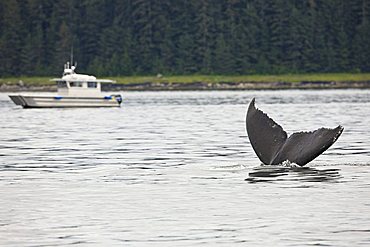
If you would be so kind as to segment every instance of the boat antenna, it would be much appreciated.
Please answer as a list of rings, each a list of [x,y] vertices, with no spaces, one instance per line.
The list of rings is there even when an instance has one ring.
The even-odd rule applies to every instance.
[[[70,68],[72,69],[72,70],[74,74],[74,70],[75,70],[77,66],[77,62],[76,61],[74,65],[73,56],[73,44],[71,47],[71,56],[70,54],[71,58],[70,57],[71,61],[71,64],[70,62],[71,66]]]
[[[70,54],[71,58],[71,66],[73,66],[73,46],[72,44],[71,51],[71,56]]]

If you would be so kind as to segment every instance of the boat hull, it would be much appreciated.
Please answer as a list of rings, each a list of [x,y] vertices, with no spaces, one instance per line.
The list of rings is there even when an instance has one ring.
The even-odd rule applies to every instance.
[[[28,96],[24,95],[9,95],[10,99],[17,105],[21,105],[24,108],[69,108],[92,107],[120,107],[120,99],[117,98],[121,96],[91,97],[82,97],[60,96],[36,96],[32,95]]]

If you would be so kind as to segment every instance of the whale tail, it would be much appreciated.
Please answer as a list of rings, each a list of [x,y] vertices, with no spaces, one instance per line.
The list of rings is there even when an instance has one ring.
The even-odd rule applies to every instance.
[[[278,165],[285,161],[288,161],[303,166],[311,161],[321,154],[326,150],[336,141],[343,131],[343,127],[339,126],[333,129],[325,128],[321,128],[314,131],[293,133],[289,138],[287,134],[282,127],[260,110],[255,107],[255,99],[253,98],[249,106],[246,118],[246,128],[249,139],[252,146],[259,159],[266,165]]]

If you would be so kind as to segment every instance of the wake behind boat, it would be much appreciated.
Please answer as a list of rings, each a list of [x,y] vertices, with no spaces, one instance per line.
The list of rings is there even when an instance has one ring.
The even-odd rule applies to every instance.
[[[98,79],[94,76],[74,73],[76,67],[67,62],[64,67],[64,70],[62,78],[55,78],[51,80],[57,82],[57,95],[8,95],[16,105],[20,105],[24,108],[53,108],[76,107],[119,107],[122,101],[122,95],[103,95],[101,92],[101,83],[114,83],[115,81],[104,79]]]

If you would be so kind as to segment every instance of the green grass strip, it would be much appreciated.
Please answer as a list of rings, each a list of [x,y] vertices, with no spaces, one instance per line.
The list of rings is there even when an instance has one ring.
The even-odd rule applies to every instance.
[[[219,75],[194,75],[172,76],[164,76],[160,77],[154,76],[129,76],[111,77],[105,78],[114,80],[118,83],[122,84],[139,83],[151,82],[158,83],[162,82],[175,83],[181,83],[204,82],[209,83],[232,82],[297,82],[308,81],[306,82],[319,81],[326,82],[334,81],[338,82],[343,81],[370,81],[370,73],[357,73],[353,74],[349,73],[318,73],[316,74],[296,74],[274,75],[239,75],[235,76]],[[7,84],[17,84],[21,81],[25,84],[30,86],[45,85],[52,85],[55,83],[49,80],[52,77],[22,77],[0,78],[0,84],[6,83]]]

